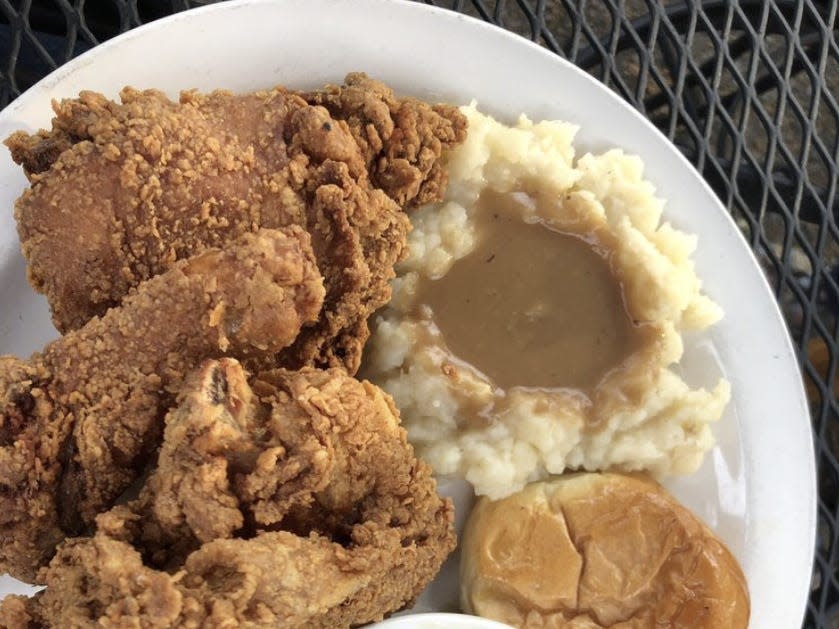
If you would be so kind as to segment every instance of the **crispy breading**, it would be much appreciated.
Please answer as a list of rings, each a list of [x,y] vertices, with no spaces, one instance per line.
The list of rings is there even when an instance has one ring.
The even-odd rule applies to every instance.
[[[56,104],[52,130],[30,135],[19,131],[7,140],[14,159],[23,165],[32,183],[16,205],[16,219],[31,283],[49,299],[55,325],[62,332],[78,328],[91,317],[115,305],[133,287],[170,267],[175,261],[262,227],[301,225],[310,232],[327,293],[321,320],[276,360],[284,366],[342,366],[355,373],[368,335],[367,317],[389,300],[393,264],[403,256],[410,221],[399,207],[439,198],[446,176],[439,164],[442,149],[464,140],[465,119],[454,107],[432,107],[412,99],[396,99],[385,85],[351,74],[345,87],[306,95],[294,94],[282,88],[242,95],[221,91],[205,94],[185,91],[177,104],[160,92],[123,89],[119,104],[91,91]],[[337,117],[303,98],[332,107]]]
[[[175,264],[169,271],[140,285],[120,306],[88,322],[84,327],[53,342],[26,361],[10,356],[0,357],[0,569],[29,581],[52,554],[57,543],[66,536],[80,534],[142,473],[159,442],[165,414],[171,406],[186,374],[205,358],[227,355],[256,359],[273,354],[294,341],[302,327],[317,321],[325,294],[307,233],[297,226],[279,230],[265,230],[246,235],[222,252],[214,250]]]
[[[371,622],[410,604],[434,575],[455,544],[451,501],[439,498],[429,468],[415,458],[390,398],[373,385],[350,378],[343,370],[270,371],[255,377],[251,389],[238,362],[225,359],[206,363],[190,380],[177,409],[168,416],[161,454],[138,499],[98,517],[95,537],[66,542],[41,577],[48,588],[31,600],[9,597],[0,608],[0,626],[28,616],[31,627],[91,625],[161,627],[348,627]]]
[[[444,151],[463,142],[466,136],[466,120],[454,106],[446,104],[431,105],[413,98],[398,98],[387,85],[357,72],[348,74],[343,85],[334,85],[301,94],[308,103],[325,106],[334,118],[346,121],[355,140],[360,147],[373,183],[403,207],[412,207],[442,199],[448,174],[441,159]]]

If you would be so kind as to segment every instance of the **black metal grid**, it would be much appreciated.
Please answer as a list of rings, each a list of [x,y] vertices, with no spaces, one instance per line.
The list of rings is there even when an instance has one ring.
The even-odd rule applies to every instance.
[[[595,75],[652,120],[699,169],[732,214],[763,265],[783,309],[797,348],[810,398],[819,477],[818,538],[811,595],[804,627],[839,628],[839,416],[837,368],[839,357],[839,228],[837,224],[839,168],[839,50],[836,0],[709,0],[657,2],[648,0],[424,0],[501,25],[543,45]],[[196,0],[0,0],[0,107],[59,65],[110,37],[151,20],[209,2]]]

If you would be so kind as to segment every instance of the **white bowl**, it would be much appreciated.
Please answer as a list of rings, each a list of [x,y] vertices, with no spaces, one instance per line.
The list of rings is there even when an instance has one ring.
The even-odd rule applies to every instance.
[[[404,616],[394,618],[370,625],[367,629],[446,629],[450,628],[465,629],[513,629],[508,625],[476,616],[450,613],[424,613]]]

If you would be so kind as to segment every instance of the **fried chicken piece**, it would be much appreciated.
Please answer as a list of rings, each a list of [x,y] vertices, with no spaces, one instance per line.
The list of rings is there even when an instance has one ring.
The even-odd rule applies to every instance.
[[[78,538],[67,541],[45,571],[47,589],[33,600],[17,595],[9,596],[0,603],[0,629],[28,629],[78,627],[141,627],[149,629],[247,627],[345,627],[349,624],[318,624],[312,617],[346,601],[368,581],[361,569],[345,570],[347,552],[324,538],[301,538],[286,532],[266,532],[252,539],[221,539],[208,543],[189,557],[177,576],[145,566],[141,554],[129,544],[98,534],[92,538]]]
[[[205,358],[226,355],[250,357],[272,354],[293,342],[302,326],[316,321],[325,295],[307,233],[299,227],[263,231],[246,235],[223,252],[213,250],[177,264],[166,273],[143,283],[121,305],[52,343],[26,361],[10,356],[0,357],[0,569],[29,582],[65,536],[79,534],[142,473],[149,455],[159,444],[165,414],[172,405],[186,374]]]
[[[245,232],[294,224],[309,230],[327,293],[319,325],[310,328],[277,360],[284,366],[345,366],[352,374],[357,370],[363,345],[369,335],[366,317],[389,300],[393,264],[403,256],[409,222],[394,198],[405,203],[438,195],[445,176],[436,165],[441,148],[463,139],[464,116],[452,108],[436,111],[415,100],[396,101],[382,85],[368,80],[351,92],[363,101],[365,89],[394,109],[394,120],[371,105],[368,118],[357,118],[351,103],[335,109],[348,116],[349,123],[332,118],[327,110],[281,88],[242,96],[220,91],[205,95],[185,91],[177,104],[156,91],[123,90],[120,105],[90,91],[56,104],[52,130],[30,135],[20,132],[6,140],[14,158],[30,176],[31,186],[17,202],[16,217],[31,284],[48,298],[56,327],[65,333],[113,306],[134,286],[207,247],[218,247]],[[355,139],[363,136],[356,127],[369,119],[371,127],[363,151]],[[371,167],[388,194],[374,187],[366,170]]]
[[[447,173],[440,159],[444,151],[462,143],[466,136],[466,120],[454,106],[442,104],[431,105],[414,98],[398,98],[388,86],[361,73],[349,73],[342,86],[331,85],[319,90],[301,94],[308,103],[325,106],[335,119],[346,121],[355,140],[361,148],[372,182],[404,207],[411,207],[439,200],[445,191]]]
[[[455,544],[451,501],[439,499],[429,467],[415,458],[390,397],[369,383],[356,381],[341,370],[274,371],[258,375],[251,390],[237,361],[226,359],[206,363],[184,390],[179,407],[169,414],[158,464],[137,500],[99,516],[95,537],[66,542],[42,576],[48,588],[31,599],[10,596],[0,608],[0,626],[11,626],[15,619],[28,618],[32,628],[80,625],[164,627],[347,627],[370,622],[410,604],[434,575]]]

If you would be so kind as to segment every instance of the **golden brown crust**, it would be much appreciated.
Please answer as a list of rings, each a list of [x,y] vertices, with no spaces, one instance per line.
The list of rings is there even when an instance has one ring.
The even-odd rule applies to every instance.
[[[67,541],[41,576],[48,588],[21,607],[19,598],[0,608],[0,625],[17,616],[35,618],[34,626],[68,626],[82,622],[109,626],[188,627],[348,627],[376,620],[411,603],[432,578],[454,545],[452,505],[438,496],[429,468],[414,457],[391,400],[374,386],[348,377],[342,370],[273,371],[257,376],[252,390],[235,360],[208,361],[189,381],[178,408],[169,414],[158,464],[137,500],[99,516],[94,538]]]
[[[394,264],[404,253],[409,222],[401,207],[437,198],[446,182],[438,161],[444,148],[464,139],[464,120],[455,109],[396,99],[382,84],[351,76],[332,117],[327,108],[281,88],[250,94],[184,92],[176,103],[157,91],[123,90],[119,104],[89,91],[56,104],[52,130],[13,134],[6,142],[32,183],[16,205],[18,229],[31,283],[48,297],[56,326],[67,335],[27,361],[0,356],[0,568],[29,581],[60,544],[60,552],[38,578],[50,588],[34,602],[11,596],[0,607],[0,626],[87,626],[99,620],[109,626],[223,626],[243,624],[331,627],[372,620],[409,603],[433,576],[454,544],[451,504],[438,498],[429,469],[414,458],[391,402],[372,386],[350,379],[344,371],[265,371],[255,387],[263,400],[242,399],[233,423],[274,420],[270,431],[242,427],[226,435],[210,411],[248,388],[243,376],[193,385],[204,401],[186,396],[154,472],[136,502],[101,513],[149,468],[161,439],[162,415],[171,405],[187,371],[206,357],[235,356],[254,372],[276,367],[334,366],[355,373],[368,335],[367,317],[389,299]],[[99,530],[92,538],[65,541],[68,535],[91,535],[94,517]],[[360,128],[378,124],[375,135]]]
[[[255,359],[272,354],[292,342],[302,327],[318,318],[324,292],[307,233],[296,227],[247,234],[223,252],[213,250],[178,263],[166,273],[144,283],[118,307],[48,345],[28,361],[0,356],[0,569],[29,581],[64,536],[81,533],[142,471],[161,434],[163,417],[188,371],[206,357],[229,355]]]
[[[0,626],[4,629],[26,629],[30,627],[35,628],[39,625],[39,620],[30,615],[30,603],[27,597],[19,595],[7,595],[0,603]]]
[[[528,485],[523,491],[494,503],[482,498],[471,513],[464,535],[460,577],[464,610],[521,627],[561,626],[642,628],[660,626],[687,629],[713,628],[746,629],[749,619],[749,595],[744,575],[735,558],[709,528],[653,481],[640,475],[585,473]]]
[[[333,85],[301,95],[310,103],[325,106],[335,119],[346,121],[353,136],[361,150],[372,181],[403,207],[413,207],[441,199],[447,182],[447,174],[440,159],[444,151],[462,143],[466,136],[466,120],[454,106],[442,104],[431,105],[413,98],[398,98],[387,85],[369,78],[362,72],[349,73],[341,86]]]
[[[258,227],[303,226],[310,232],[327,293],[322,319],[278,359],[283,366],[342,366],[355,373],[368,332],[366,318],[389,299],[393,264],[403,255],[409,222],[398,206],[439,198],[446,176],[439,163],[441,149],[463,140],[465,120],[454,108],[432,107],[411,99],[397,100],[383,84],[351,74],[345,89],[309,97],[313,104],[281,88],[250,94],[184,92],[177,104],[156,90],[123,89],[119,104],[90,91],[56,104],[52,130],[31,135],[16,133],[7,140],[14,159],[24,166],[32,185],[17,202],[16,217],[31,284],[48,297],[56,326],[65,333],[117,303],[133,286],[168,269],[177,260],[225,243]],[[335,109],[337,118],[316,103],[321,100]]]

